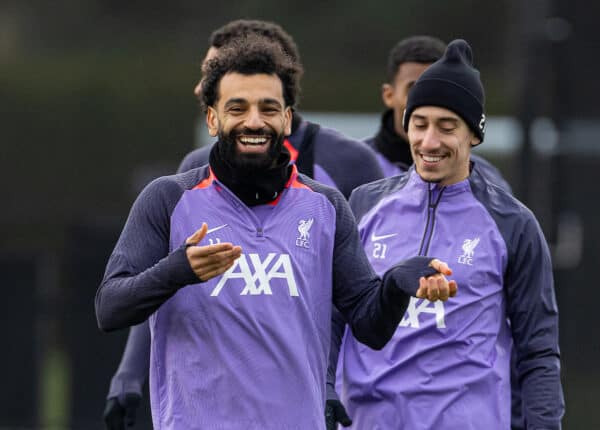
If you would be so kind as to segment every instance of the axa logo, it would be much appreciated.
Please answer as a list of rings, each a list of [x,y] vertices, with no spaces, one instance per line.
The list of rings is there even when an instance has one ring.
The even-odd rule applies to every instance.
[[[310,234],[310,230],[313,224],[314,220],[315,219],[311,218],[306,220],[300,220],[298,223],[298,229],[299,235],[296,240],[296,246],[306,248],[308,249],[310,245],[309,240]]]
[[[232,267],[224,273],[210,295],[214,297],[219,295],[222,290],[230,280],[241,279],[244,281],[244,286],[239,295],[272,295],[271,279],[284,279],[290,296],[295,297],[299,296],[298,289],[293,270],[289,254],[283,254],[269,253],[263,260],[259,254],[253,253],[243,254],[237,259]]]
[[[446,328],[445,319],[445,312],[444,303],[440,301],[431,302],[425,299],[418,299],[412,296],[406,311],[399,325],[401,327],[416,328],[414,329],[420,328],[420,314],[426,314],[435,315],[436,328]]]
[[[480,241],[480,237],[477,237],[473,239],[465,239],[462,246],[463,254],[458,257],[458,262],[462,264],[468,265],[472,265],[474,256],[475,250]]]

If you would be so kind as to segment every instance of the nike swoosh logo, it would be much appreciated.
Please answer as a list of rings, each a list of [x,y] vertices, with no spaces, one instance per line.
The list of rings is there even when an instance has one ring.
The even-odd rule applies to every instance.
[[[371,241],[374,242],[390,238],[397,235],[398,233],[389,234],[385,235],[378,236],[373,233],[371,235]]]
[[[206,235],[207,234],[217,231],[223,228],[228,226],[228,224],[225,224],[208,230],[207,231]]]

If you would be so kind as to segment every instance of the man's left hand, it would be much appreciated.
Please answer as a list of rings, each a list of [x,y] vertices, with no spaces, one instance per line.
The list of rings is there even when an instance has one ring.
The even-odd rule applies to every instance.
[[[434,269],[438,271],[438,273],[427,277],[421,277],[419,281],[419,289],[417,290],[416,297],[426,299],[430,301],[434,301],[438,300],[445,301],[450,297],[454,297],[457,292],[457,283],[453,280],[447,281],[446,276],[452,275],[452,271],[445,262],[434,258],[430,263],[430,266]]]

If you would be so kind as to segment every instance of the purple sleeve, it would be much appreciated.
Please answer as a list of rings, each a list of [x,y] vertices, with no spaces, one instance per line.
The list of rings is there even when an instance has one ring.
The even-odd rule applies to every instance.
[[[117,371],[111,381],[109,392],[107,398],[118,397],[120,404],[125,404],[124,399],[124,395],[128,393],[135,393],[142,397],[142,390],[149,373],[150,349],[151,340],[148,320],[138,325],[131,327],[124,353]]]
[[[104,332],[126,327],[143,322],[164,302],[177,292],[179,288],[199,281],[189,264],[183,245],[169,254],[170,215],[186,187],[174,177],[164,177],[154,181],[144,189],[134,204],[120,237],[109,259],[104,277],[96,294],[95,306],[98,325]]]

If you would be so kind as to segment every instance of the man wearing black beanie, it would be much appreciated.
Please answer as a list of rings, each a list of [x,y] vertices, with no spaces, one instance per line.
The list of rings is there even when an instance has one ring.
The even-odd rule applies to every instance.
[[[354,422],[352,428],[407,429],[511,429],[510,357],[512,349],[516,349],[516,368],[521,386],[526,429],[560,429],[564,406],[560,375],[560,358],[558,344],[558,317],[549,250],[538,223],[533,214],[509,193],[486,178],[470,161],[471,148],[481,143],[485,136],[484,92],[478,72],[474,67],[471,47],[463,40],[456,40],[449,44],[443,57],[425,71],[409,93],[404,120],[414,164],[404,175],[391,177],[357,188],[350,199],[365,250],[375,270],[382,273],[396,260],[411,255],[437,255],[454,264],[453,275],[461,287],[460,295],[444,303],[413,298],[390,343],[381,352],[365,348],[348,332],[342,346],[341,398]]]

